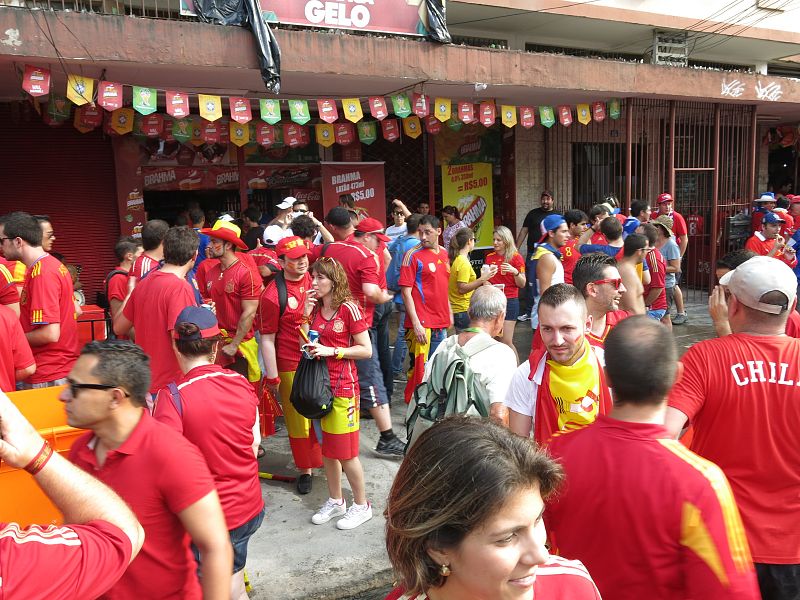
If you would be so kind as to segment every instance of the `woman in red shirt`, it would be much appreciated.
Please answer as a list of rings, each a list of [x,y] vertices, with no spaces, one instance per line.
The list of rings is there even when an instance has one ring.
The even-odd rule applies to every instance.
[[[499,226],[494,229],[493,242],[494,251],[487,254],[485,258],[484,265],[497,265],[497,272],[488,282],[503,290],[507,300],[507,305],[504,329],[501,336],[501,341],[510,347],[516,352],[513,342],[513,336],[516,322],[519,315],[519,289],[526,285],[525,260],[517,250],[511,231],[506,226]]]
[[[321,419],[312,421],[317,438],[321,443],[324,466],[330,497],[311,519],[314,524],[320,525],[338,516],[343,516],[336,524],[339,529],[353,529],[372,518],[371,503],[366,500],[363,470],[359,458],[359,428],[358,379],[355,360],[371,358],[372,349],[367,325],[360,307],[352,298],[345,271],[337,261],[329,257],[319,257],[312,267],[312,287],[307,294],[302,328],[306,331],[312,330],[319,333],[318,341],[303,346],[310,356],[327,360],[333,397],[333,410]],[[348,509],[342,493],[341,480],[342,471],[347,476],[355,501]]]

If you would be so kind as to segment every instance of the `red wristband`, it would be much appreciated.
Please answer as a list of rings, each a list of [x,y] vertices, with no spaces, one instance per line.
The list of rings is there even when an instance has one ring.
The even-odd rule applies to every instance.
[[[279,376],[278,376],[274,378],[264,378],[264,383],[269,386],[278,386],[281,382],[281,380]]]
[[[46,465],[52,456],[53,451],[47,441],[45,440],[41,449],[37,455],[23,468],[32,475],[38,474]]]

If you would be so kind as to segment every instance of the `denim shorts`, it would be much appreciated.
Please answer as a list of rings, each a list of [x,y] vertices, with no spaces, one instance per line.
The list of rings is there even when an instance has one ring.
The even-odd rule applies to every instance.
[[[470,320],[467,312],[459,312],[453,314],[454,322],[454,326],[457,332],[469,327]]]
[[[666,313],[666,309],[659,309],[655,310],[647,310],[647,316],[652,319],[659,321],[663,318]]]
[[[519,315],[519,298],[507,298],[507,305],[506,310],[505,321],[516,321]]]
[[[246,563],[249,540],[262,524],[265,514],[265,507],[262,507],[261,511],[251,519],[243,524],[229,531],[229,535],[234,554],[233,565],[233,574],[237,573],[245,568]],[[198,549],[193,543],[191,547],[198,566],[200,564],[200,557]]]

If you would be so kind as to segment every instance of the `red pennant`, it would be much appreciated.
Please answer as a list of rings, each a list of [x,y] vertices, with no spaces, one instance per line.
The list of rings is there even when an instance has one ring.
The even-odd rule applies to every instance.
[[[162,133],[160,137],[163,141],[167,142],[171,142],[175,141],[173,133],[174,119],[166,115],[163,120],[163,128]]]
[[[430,114],[430,101],[428,96],[422,94],[412,93],[413,112],[422,119],[426,117]]]
[[[23,89],[32,96],[36,97],[49,94],[50,88],[50,69],[36,67],[26,64],[23,79]]]
[[[458,102],[458,112],[459,118],[463,123],[468,124],[474,122],[474,106],[472,102]]]
[[[435,116],[431,115],[424,118],[426,132],[433,135],[440,133],[442,126],[442,122],[438,120]]]
[[[534,107],[530,106],[519,106],[520,120],[520,124],[525,128],[532,128],[535,124],[535,112]]]
[[[301,126],[294,123],[288,123],[283,125],[284,143],[291,148],[296,148],[302,146],[302,139],[303,135]]]
[[[557,107],[559,118],[559,122],[564,126],[570,126],[572,123],[572,110],[570,106],[566,105],[562,105]]]
[[[163,130],[163,125],[164,123],[162,114],[154,113],[143,117],[141,123],[142,132],[146,137],[156,138],[160,136]]]
[[[220,133],[219,142],[221,144],[228,144],[230,141],[230,120],[224,119],[219,120],[221,121],[217,121],[219,125],[219,135]]]
[[[100,81],[98,87],[97,103],[106,110],[111,112],[122,107],[123,103],[123,86],[118,83],[106,81]]]
[[[333,123],[338,120],[338,109],[335,100],[331,99],[317,99],[317,105],[320,119],[327,123]]]
[[[227,129],[227,124],[221,123],[218,121],[208,121],[202,118],[201,123],[201,137],[207,144],[215,144],[219,142],[221,137],[220,130],[223,129]]]
[[[300,146],[303,147],[308,146],[311,140],[310,133],[310,128],[306,125],[302,125],[304,126],[300,126]]]
[[[480,112],[480,121],[485,127],[489,127],[495,124],[496,120],[496,104],[492,101],[485,101],[481,103],[479,108]]]
[[[334,135],[336,143],[342,146],[347,146],[353,143],[355,139],[355,129],[352,123],[346,122],[348,123],[339,123],[334,126]]]
[[[167,90],[166,93],[166,109],[168,114],[176,118],[183,118],[189,116],[190,112],[188,95],[180,92],[171,91]]]
[[[98,106],[88,103],[77,108],[76,110],[79,114],[78,120],[82,127],[93,129],[101,125],[103,121],[103,111]]]
[[[240,124],[246,124],[252,120],[252,114],[250,100],[243,97],[229,97],[229,103],[230,115],[232,120]]]
[[[256,127],[256,140],[258,144],[266,148],[271,147],[275,142],[275,130],[274,126],[266,123],[259,123]]]
[[[386,103],[385,98],[381,96],[374,96],[369,98],[370,111],[373,117],[379,120],[385,119],[388,115],[388,109]]]
[[[591,107],[593,120],[598,122],[602,122],[605,118],[606,114],[605,102],[593,102]]]
[[[383,136],[387,141],[392,142],[398,140],[400,136],[399,129],[399,123],[397,119],[389,119],[381,122],[381,125]]]

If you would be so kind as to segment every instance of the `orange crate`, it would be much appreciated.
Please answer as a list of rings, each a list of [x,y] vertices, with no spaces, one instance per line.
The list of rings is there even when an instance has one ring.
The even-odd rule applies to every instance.
[[[13,468],[0,461],[0,512],[5,522],[13,521],[25,526],[36,523],[40,524],[61,523],[63,518],[60,512],[44,494],[30,475],[23,470]],[[57,399],[64,386],[9,393],[8,396],[45,439],[50,443],[53,449],[66,457],[74,441],[86,431],[67,426],[63,404]]]

